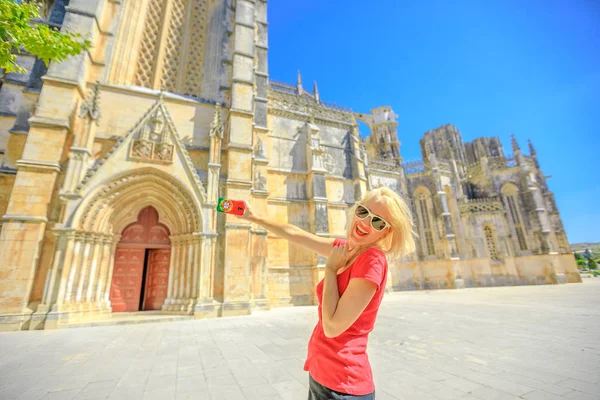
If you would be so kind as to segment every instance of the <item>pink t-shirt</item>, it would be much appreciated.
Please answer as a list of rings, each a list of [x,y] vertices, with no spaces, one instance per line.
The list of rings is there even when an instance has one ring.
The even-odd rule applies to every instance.
[[[327,338],[322,327],[322,310],[323,280],[317,285],[316,291],[319,303],[318,308],[318,323],[314,329],[308,345],[308,355],[303,369],[309,372],[316,381],[328,388],[336,391],[354,395],[366,395],[375,391],[371,367],[366,352],[367,347],[368,335],[373,329],[380,304],[384,293],[387,276],[387,260],[383,252],[372,247],[361,253],[351,266],[338,275],[338,287],[341,298],[352,278],[363,278],[373,282],[377,285],[377,289],[371,301],[359,317],[345,332],[334,338]],[[335,239],[334,246],[345,243],[345,239]]]

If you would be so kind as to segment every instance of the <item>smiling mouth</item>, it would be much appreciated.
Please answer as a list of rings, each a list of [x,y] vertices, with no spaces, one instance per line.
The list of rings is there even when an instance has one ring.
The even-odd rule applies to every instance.
[[[358,236],[363,237],[367,235],[368,233],[364,231],[357,225],[356,226],[355,231]]]

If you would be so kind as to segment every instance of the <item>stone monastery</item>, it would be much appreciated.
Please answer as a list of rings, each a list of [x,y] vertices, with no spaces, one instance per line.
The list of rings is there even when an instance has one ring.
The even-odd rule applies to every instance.
[[[316,304],[314,288],[323,275],[325,260],[236,217],[215,212],[218,197],[249,200],[257,214],[294,224],[319,236],[344,236],[348,208],[370,188],[386,185],[408,200],[415,217],[418,251],[402,260],[390,260],[388,290],[408,290],[581,282],[556,205],[531,143],[524,152],[513,136],[509,155],[497,137],[483,137],[464,143],[456,126],[446,125],[425,133],[420,141],[422,161],[402,160],[396,112],[385,106],[361,113],[322,100],[315,82],[311,90],[304,86],[299,72],[295,85],[269,80],[267,0],[55,0],[46,2],[44,23],[83,34],[92,39],[92,50],[48,67],[31,55],[21,54],[18,62],[28,70],[26,74],[0,73],[0,330],[54,329],[114,317],[116,313],[149,311],[200,318],[247,314],[255,309]],[[358,121],[364,122],[371,132],[364,141],[358,131]]]

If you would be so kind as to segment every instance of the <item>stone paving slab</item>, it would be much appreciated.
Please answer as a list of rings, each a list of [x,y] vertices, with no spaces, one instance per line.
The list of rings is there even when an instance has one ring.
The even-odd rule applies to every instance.
[[[385,296],[376,327],[370,338],[369,353],[374,372],[377,400],[417,399],[422,400],[517,400],[600,399],[600,279],[587,279],[581,284],[389,293]],[[302,370],[308,339],[316,321],[316,307],[297,307],[270,310],[245,317],[79,328],[55,331],[31,331],[0,333],[0,400],[105,399],[284,400],[307,399],[308,375]]]

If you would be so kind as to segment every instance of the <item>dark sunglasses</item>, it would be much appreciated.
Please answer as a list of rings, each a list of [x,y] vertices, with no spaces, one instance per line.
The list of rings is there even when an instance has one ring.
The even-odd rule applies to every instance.
[[[377,231],[381,231],[387,227],[392,226],[382,218],[370,212],[370,210],[363,206],[358,204],[356,208],[355,213],[356,217],[362,220],[370,216],[371,216],[371,226]]]

